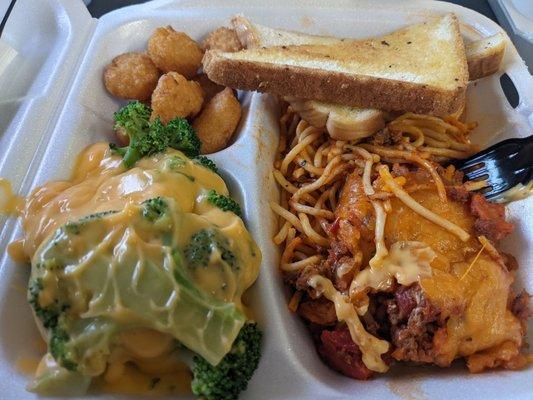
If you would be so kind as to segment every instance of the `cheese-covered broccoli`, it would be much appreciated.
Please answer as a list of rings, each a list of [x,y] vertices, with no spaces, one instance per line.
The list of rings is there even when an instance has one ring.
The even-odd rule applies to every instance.
[[[184,212],[174,199],[166,197],[154,197],[138,204],[130,203],[124,209],[96,214],[69,222],[61,227],[40,246],[33,258],[28,297],[37,319],[45,332],[49,355],[53,362],[48,362],[49,368],[36,378],[30,388],[44,394],[78,394],[87,388],[92,377],[104,374],[108,360],[124,331],[131,329],[133,321],[136,329],[150,329],[169,335],[178,343],[197,354],[205,365],[222,365],[227,354],[233,354],[232,346],[247,320],[240,306],[240,296],[256,279],[260,260],[257,249],[250,251],[251,238],[236,240],[200,215]],[[219,287],[232,285],[221,294],[205,287],[205,274]],[[183,227],[195,233],[190,237],[184,234]],[[239,266],[243,260],[247,260],[244,272]],[[220,268],[220,262],[226,264],[228,268]]]

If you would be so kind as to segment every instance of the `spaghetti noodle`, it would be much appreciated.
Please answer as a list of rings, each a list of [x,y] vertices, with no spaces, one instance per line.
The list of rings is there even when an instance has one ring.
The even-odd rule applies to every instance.
[[[282,199],[279,203],[271,203],[271,208],[279,216],[280,226],[273,240],[286,250],[282,268],[294,272],[317,260],[322,260],[326,257],[329,243],[329,230],[333,221],[338,195],[347,173],[358,170],[362,175],[365,194],[371,198],[374,209],[381,216],[376,233],[376,243],[380,244],[376,261],[387,253],[383,240],[383,226],[390,204],[387,200],[392,194],[386,191],[378,191],[372,184],[371,177],[381,166],[394,163],[409,163],[418,165],[428,171],[442,201],[446,202],[446,188],[436,168],[436,162],[449,158],[465,158],[477,150],[468,142],[468,134],[475,127],[475,123],[465,124],[452,117],[443,118],[407,113],[390,122],[383,132],[396,140],[393,145],[385,145],[377,140],[355,143],[331,139],[325,129],[311,126],[289,106],[280,120],[280,141],[273,176],[282,189]],[[468,234],[450,222],[439,218],[439,223],[465,240]],[[302,250],[302,245],[315,250],[313,254]],[[307,258],[296,260],[296,254],[305,254]],[[292,229],[295,236],[291,239],[288,231]],[[480,185],[472,185],[474,191]]]

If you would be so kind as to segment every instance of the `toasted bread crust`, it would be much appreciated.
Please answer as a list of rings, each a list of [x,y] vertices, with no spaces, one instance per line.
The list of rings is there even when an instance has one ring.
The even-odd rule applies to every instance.
[[[492,74],[498,71],[503,58],[506,46],[506,36],[501,32],[491,36],[466,44],[465,48],[466,52],[469,75],[469,80],[475,80]]]
[[[475,80],[491,75],[499,70],[501,62],[503,58],[503,51],[500,53],[496,53],[486,57],[477,59],[468,60],[468,65],[470,80]]]
[[[203,64],[205,73],[216,83],[239,89],[273,93],[282,96],[294,96],[338,103],[350,106],[372,108],[388,111],[406,111],[445,116],[455,111],[465,102],[466,86],[448,91],[426,85],[415,84],[408,82],[377,78],[366,76],[349,75],[337,72],[291,66],[282,66],[266,63],[253,62],[226,58],[217,51],[209,51],[204,55]]]
[[[469,80],[475,80],[491,75],[499,70],[501,62],[503,58],[504,53],[502,50],[501,52],[488,55],[484,57],[480,58],[468,59]]]

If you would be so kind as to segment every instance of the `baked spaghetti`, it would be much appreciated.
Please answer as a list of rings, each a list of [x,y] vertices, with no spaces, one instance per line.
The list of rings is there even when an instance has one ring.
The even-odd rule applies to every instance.
[[[512,256],[500,252],[496,247],[498,241],[512,231],[513,226],[505,220],[503,206],[490,203],[477,191],[484,187],[484,181],[462,183],[462,174],[446,164],[450,159],[465,158],[477,151],[467,137],[476,124],[462,122],[453,117],[444,118],[408,113],[393,119],[376,135],[357,143],[331,139],[325,129],[311,126],[288,105],[280,120],[280,141],[273,175],[281,189],[280,203],[271,203],[271,208],[279,217],[279,229],[273,240],[282,248],[280,267],[284,278],[294,291],[288,307],[303,317],[312,332],[320,356],[335,370],[356,379],[367,379],[376,372],[385,373],[393,360],[435,364],[445,367],[458,358],[464,358],[471,373],[498,366],[515,370],[525,365],[527,359],[521,352],[528,313],[528,293],[515,294],[511,288],[517,263]]]

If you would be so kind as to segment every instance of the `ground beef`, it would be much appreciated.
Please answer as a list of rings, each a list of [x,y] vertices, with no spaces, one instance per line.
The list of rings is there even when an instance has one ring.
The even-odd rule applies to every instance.
[[[455,186],[447,187],[447,190],[449,195],[452,200],[458,202],[462,203],[466,203],[470,200],[471,194],[471,192],[470,192],[461,185],[462,186]]]
[[[309,299],[301,302],[298,307],[298,314],[306,320],[314,324],[322,326],[329,326],[333,325],[337,322],[337,318],[334,305],[332,302],[322,297],[315,299]]]
[[[306,291],[313,299],[318,297],[314,290],[308,285],[308,281],[312,276],[317,275],[321,275],[330,278],[329,270],[327,268],[324,263],[321,263],[317,265],[311,265],[307,266],[301,270],[298,274],[284,274],[285,281],[292,285],[294,285],[297,290]]]
[[[344,292],[348,290],[353,279],[354,273],[358,267],[355,262],[354,258],[343,241],[337,240],[333,240],[328,251],[328,257],[325,263],[325,266],[332,281],[337,290]],[[351,266],[351,270],[339,276],[338,269],[345,264],[349,264]]]
[[[320,336],[320,341],[318,345],[318,351],[320,355],[331,368],[351,378],[361,380],[366,380],[372,377],[373,373],[364,364],[362,360],[362,354],[358,346],[353,341],[346,325],[341,325],[333,330],[323,330]]]
[[[373,144],[382,145],[389,145],[397,143],[401,141],[402,137],[402,131],[391,131],[386,127],[372,136]]]
[[[435,333],[444,325],[440,319],[440,311],[427,300],[418,284],[409,287],[399,286],[390,299],[386,300],[386,311],[390,326],[390,336],[395,349],[392,354],[395,359],[400,360],[429,363],[434,362],[436,354],[433,341]]]
[[[483,195],[477,193],[472,196],[470,206],[472,214],[476,217],[476,219],[474,227],[477,235],[485,235],[490,241],[497,242],[512,232],[514,227],[511,223],[505,221],[505,209],[504,205],[488,202]]]

